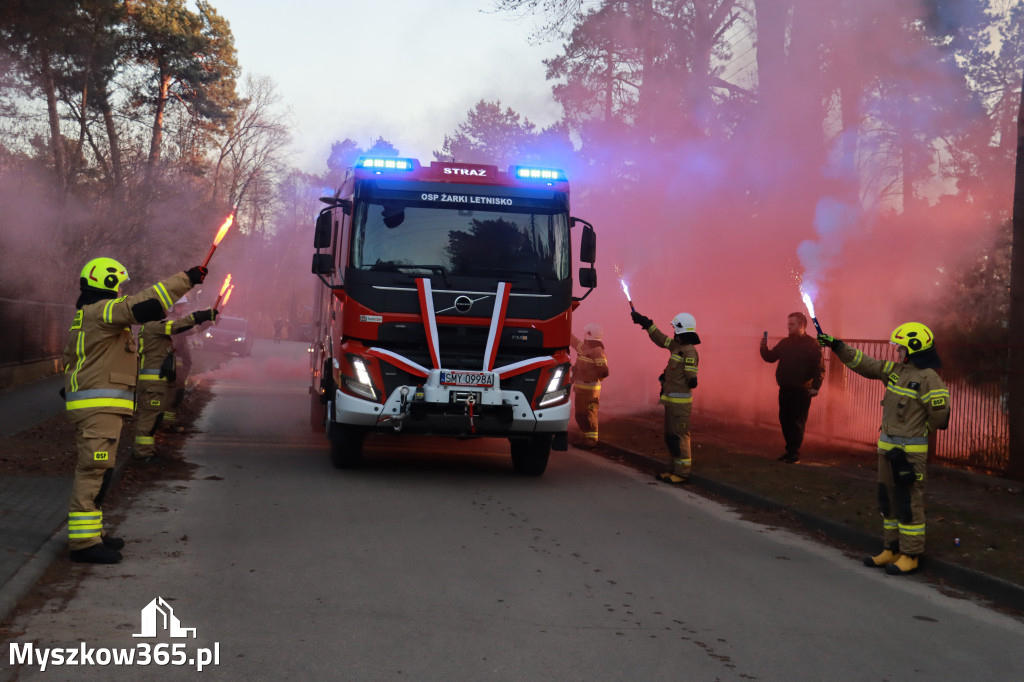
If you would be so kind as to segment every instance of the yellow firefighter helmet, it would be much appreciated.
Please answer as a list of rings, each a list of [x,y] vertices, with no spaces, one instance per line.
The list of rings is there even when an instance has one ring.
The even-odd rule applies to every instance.
[[[923,324],[915,322],[907,322],[894,329],[889,340],[894,344],[905,347],[910,355],[930,349],[934,346],[934,336],[931,330]]]
[[[130,279],[125,267],[115,259],[103,257],[90,260],[81,271],[81,286],[118,293],[122,283]]]

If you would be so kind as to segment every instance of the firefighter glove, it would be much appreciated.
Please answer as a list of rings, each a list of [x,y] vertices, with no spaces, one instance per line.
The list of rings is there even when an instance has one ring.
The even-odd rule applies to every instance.
[[[843,348],[845,344],[841,340],[829,335],[821,333],[816,337],[821,346],[826,346],[830,348],[834,351],[837,351]]]
[[[176,380],[175,358],[173,354],[169,354],[165,358],[161,366],[159,373],[159,378],[172,382]]]
[[[688,378],[688,385],[690,389],[696,388],[698,384],[698,379],[695,377],[692,377]]]
[[[208,322],[214,321],[218,315],[218,311],[215,309],[207,309],[203,310],[197,311],[191,315],[196,325]]]
[[[905,451],[901,448],[894,448],[885,453],[890,465],[895,486],[907,487],[911,485],[915,482],[915,474],[913,466],[909,461]]]
[[[193,286],[203,283],[209,271],[205,266],[196,266],[186,271],[190,281]]]
[[[632,321],[640,326],[646,330],[650,328],[653,324],[653,322],[650,318],[646,317],[635,311],[632,311],[631,314]]]

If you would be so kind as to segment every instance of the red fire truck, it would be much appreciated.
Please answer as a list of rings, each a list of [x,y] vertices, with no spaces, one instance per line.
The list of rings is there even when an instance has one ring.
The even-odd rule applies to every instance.
[[[326,204],[316,222],[312,271],[322,283],[316,304],[311,366],[311,424],[326,429],[333,465],[342,469],[360,464],[364,437],[375,431],[509,439],[514,470],[527,476],[544,473],[551,449],[566,450],[570,408],[570,336],[572,312],[596,285],[596,235],[590,223],[570,216],[568,181],[560,170],[515,165],[505,172],[492,165],[438,162],[423,166],[416,159],[362,157],[347,173],[335,196],[320,199]],[[573,296],[571,228],[582,224],[579,252],[579,285],[584,296]]]

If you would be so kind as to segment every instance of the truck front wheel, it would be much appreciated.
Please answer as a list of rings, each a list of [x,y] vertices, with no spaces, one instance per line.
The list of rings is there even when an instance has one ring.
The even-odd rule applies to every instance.
[[[317,394],[310,395],[310,426],[313,432],[323,432],[325,428],[327,410],[326,406]]]
[[[550,453],[552,441],[552,433],[540,433],[525,437],[510,438],[513,467],[516,472],[522,475],[539,476],[545,472]]]
[[[328,433],[331,461],[334,467],[340,469],[349,469],[359,466],[362,461],[362,449],[365,431],[357,427],[330,422]]]

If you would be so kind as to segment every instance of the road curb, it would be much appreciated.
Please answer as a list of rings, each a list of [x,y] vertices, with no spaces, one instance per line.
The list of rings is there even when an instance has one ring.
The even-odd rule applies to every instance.
[[[843,524],[807,513],[761,496],[703,476],[691,474],[689,481],[690,486],[737,503],[769,511],[785,512],[807,530],[821,534],[856,551],[873,552],[878,549],[880,540],[878,535],[866,533]],[[973,593],[998,605],[1024,613],[1024,587],[981,572],[926,555],[922,562],[922,568],[928,577],[939,580],[948,585],[961,591]],[[654,472],[665,468],[665,458],[653,457],[606,443],[599,443],[598,451],[621,459],[638,468]]]
[[[6,622],[22,600],[28,595],[54,560],[59,556],[66,546],[66,523],[63,523],[43,544],[0,589],[0,623]]]
[[[6,583],[0,586],[0,623],[6,622],[20,603],[32,590],[49,567],[64,551],[67,545],[67,523],[63,522],[54,532]],[[122,478],[128,459],[124,458],[117,461],[112,474],[109,489],[114,489]]]

